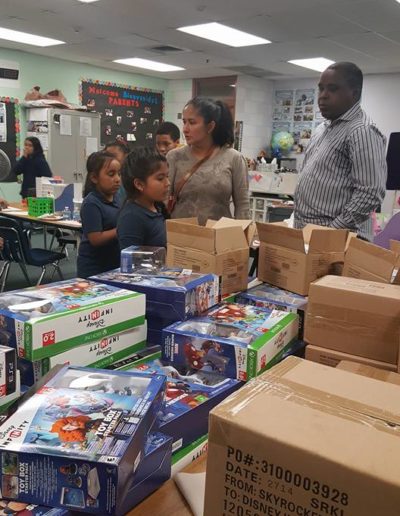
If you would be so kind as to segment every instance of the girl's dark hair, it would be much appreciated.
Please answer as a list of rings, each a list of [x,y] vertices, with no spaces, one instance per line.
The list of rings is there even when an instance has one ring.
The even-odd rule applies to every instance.
[[[90,154],[87,160],[86,165],[87,173],[83,191],[83,195],[85,198],[88,194],[96,189],[96,185],[92,180],[92,175],[98,176],[100,172],[105,165],[110,164],[112,160],[115,160],[115,158],[111,153],[104,151],[98,151]]]
[[[227,145],[232,145],[234,141],[234,128],[233,119],[229,108],[224,102],[205,97],[194,97],[187,103],[185,107],[189,105],[193,106],[204,119],[205,123],[215,122],[215,127],[211,134],[214,144],[220,147]]]
[[[104,148],[104,151],[106,151],[111,147],[116,147],[120,149],[124,154],[128,154],[130,151],[130,150],[127,144],[120,140],[116,140],[107,143]]]
[[[42,146],[40,140],[36,137],[26,137],[25,140],[29,141],[32,143],[33,149],[33,155],[35,156],[42,155],[44,154]]]
[[[134,180],[138,179],[144,182],[148,179],[147,178],[159,169],[161,162],[166,162],[166,158],[155,149],[151,147],[137,147],[128,154],[123,165],[121,174],[122,178],[122,183],[126,192],[127,199],[132,199],[136,198],[139,192],[134,185]]]

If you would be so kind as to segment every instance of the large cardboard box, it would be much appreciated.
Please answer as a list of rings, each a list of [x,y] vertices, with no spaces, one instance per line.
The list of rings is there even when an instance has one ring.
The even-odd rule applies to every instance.
[[[305,358],[308,360],[332,367],[336,367],[343,361],[350,361],[353,363],[359,363],[363,365],[370,366],[383,370],[396,372],[397,368],[396,364],[391,364],[386,362],[378,361],[355,355],[341,352],[341,351],[334,350],[318,346],[310,345],[306,345]]]
[[[346,277],[327,276],[311,284],[305,328],[305,341],[310,344],[392,364],[397,364],[399,352],[400,310],[400,290],[399,286]]]
[[[196,219],[176,219],[167,221],[167,266],[172,267],[181,267],[185,269],[190,269],[198,273],[214,273],[221,277],[221,294],[223,295],[247,289],[248,274],[249,246],[253,238],[255,228],[251,221],[239,221],[222,217],[218,222],[209,220],[205,226],[200,226]]]
[[[258,278],[262,281],[287,290],[303,295],[307,295],[310,283],[318,278],[335,272],[337,268],[344,260],[344,253],[348,236],[348,230],[337,230],[308,224],[303,230],[292,229],[281,223],[256,223],[260,240],[258,271]]]
[[[399,258],[399,253],[393,250],[389,250],[356,238],[352,238],[345,255],[343,270],[343,276],[356,278],[379,282],[387,283],[400,284],[400,280],[399,267],[400,263]],[[396,244],[393,241],[392,248],[394,249]]]
[[[343,370],[378,380],[390,383],[397,385],[400,385],[400,374],[394,373],[396,372],[386,371],[370,366],[359,363],[346,360],[342,360],[337,366],[337,368]]]
[[[399,392],[398,386],[295,358],[290,357],[228,398],[211,412],[204,516],[221,516],[225,514],[305,515],[314,516],[330,515],[351,516],[398,516],[400,503],[400,462],[394,459],[400,454],[400,437],[397,429],[400,421]]]

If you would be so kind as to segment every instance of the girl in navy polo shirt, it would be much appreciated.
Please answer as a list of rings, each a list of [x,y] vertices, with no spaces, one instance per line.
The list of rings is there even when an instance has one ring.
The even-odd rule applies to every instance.
[[[127,157],[122,168],[122,181],[127,196],[119,217],[117,227],[117,232],[120,248],[123,249],[132,245],[166,247],[166,233],[163,203],[166,199],[169,187],[168,168],[165,156],[158,153],[154,148],[144,147],[133,150]]]
[[[120,203],[118,193],[121,184],[120,163],[113,155],[105,151],[100,151],[90,155],[87,161],[87,175],[84,190],[84,198],[81,209],[81,218],[83,235],[78,254],[77,267],[78,276],[84,278],[117,268],[120,262],[120,256],[116,230],[117,220],[120,209]]]

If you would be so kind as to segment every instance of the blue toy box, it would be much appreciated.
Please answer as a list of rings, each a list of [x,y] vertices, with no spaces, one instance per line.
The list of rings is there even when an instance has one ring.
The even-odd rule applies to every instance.
[[[293,313],[297,313],[299,316],[299,338],[303,339],[305,313],[307,308],[308,298],[270,285],[265,283],[254,287],[236,296],[236,302],[243,304],[248,304],[263,308],[280,310]]]
[[[119,269],[101,274],[90,279],[120,288],[133,290],[146,295],[146,314],[148,325],[148,341],[152,344],[161,344],[161,330],[175,322],[185,320],[190,317],[200,315],[219,302],[219,281],[217,276],[210,274],[198,274],[182,269],[174,269],[162,268],[155,271],[148,271],[142,269],[129,274],[121,273]]]
[[[139,353],[131,357],[131,364],[127,358],[120,367],[125,370],[136,370],[148,374],[167,375],[165,407],[159,417],[159,428],[161,432],[173,437],[173,451],[185,447],[208,432],[208,417],[210,410],[242,385],[240,381],[229,378],[224,378],[214,373],[205,373],[201,371],[190,369],[185,366],[178,368],[173,367],[164,363],[160,360],[161,352],[155,353],[141,358]]]
[[[36,393],[21,405],[18,409],[0,428],[1,490],[4,498],[97,514],[112,515],[116,512],[143,456],[148,433],[155,428],[157,415],[163,407],[166,378],[161,375],[144,375],[132,372],[109,371],[65,366]]]
[[[0,294],[0,319],[1,339],[17,349],[18,356],[32,361],[56,355],[77,346],[144,324],[145,318],[145,297],[141,294],[82,279],[73,279]]]
[[[219,304],[202,316],[187,321],[176,323],[163,330],[162,357],[173,366],[177,368],[184,366],[201,371],[216,373],[226,377],[245,381],[256,376],[280,361],[282,357],[294,344],[298,337],[298,315],[281,311],[258,308],[250,305],[244,305],[232,303]]]
[[[17,501],[15,501],[0,499],[0,515],[27,516],[73,516],[72,512],[68,510],[64,509],[47,507],[39,505],[24,503]]]
[[[120,265],[122,273],[131,273],[136,270],[145,268],[148,270],[158,269],[165,266],[166,256],[166,249],[163,247],[135,246],[131,246],[122,250],[121,251],[121,258]]]

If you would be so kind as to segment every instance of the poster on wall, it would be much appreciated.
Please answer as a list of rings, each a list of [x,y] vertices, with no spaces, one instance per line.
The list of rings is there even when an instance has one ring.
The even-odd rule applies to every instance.
[[[48,121],[37,121],[29,120],[27,123],[27,131],[26,135],[29,137],[36,137],[40,140],[42,147],[44,151],[48,150],[48,131],[49,133],[48,125]]]
[[[163,118],[163,92],[137,88],[129,85],[121,85],[113,83],[96,81],[89,79],[82,79],[80,85],[80,100],[82,105],[86,105],[89,110],[101,113],[101,144],[103,145],[110,141],[117,140],[128,142],[130,146],[135,145],[154,145],[156,131]]]
[[[16,160],[20,155],[20,111],[18,99],[11,97],[0,97],[0,148],[9,158],[12,166],[15,164]],[[15,181],[15,175],[11,174],[3,181]]]
[[[0,102],[0,142],[6,142],[7,140],[7,118],[6,105],[4,102]]]

